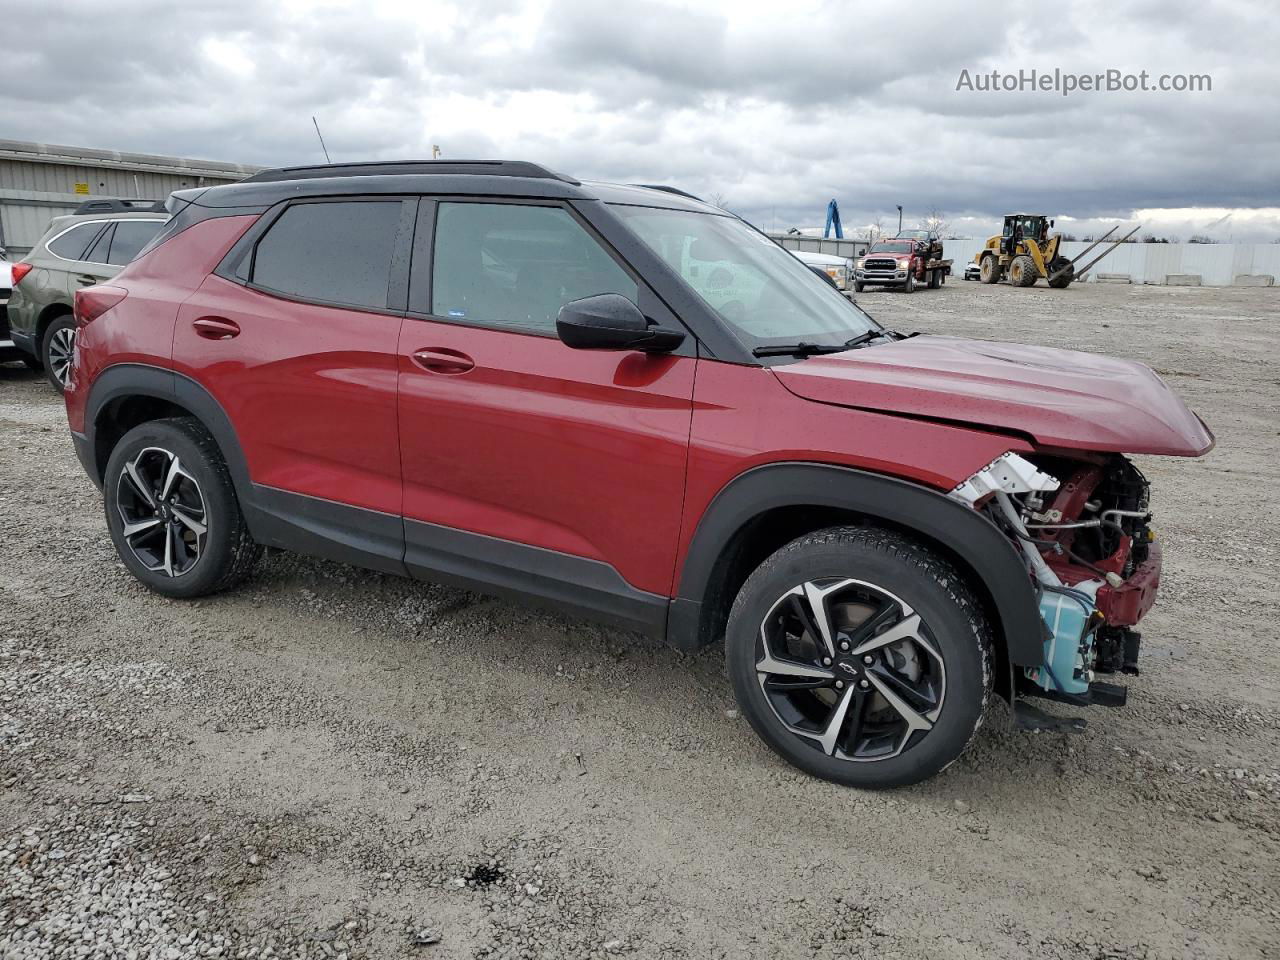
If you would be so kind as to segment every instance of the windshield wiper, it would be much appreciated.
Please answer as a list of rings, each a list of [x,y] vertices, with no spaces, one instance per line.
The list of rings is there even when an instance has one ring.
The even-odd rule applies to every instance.
[[[792,356],[803,357],[838,353],[865,345],[871,341],[881,337],[890,339],[897,338],[901,339],[903,335],[889,329],[870,329],[838,345],[823,345],[802,341],[792,344],[756,346],[752,352],[755,357],[782,356]]]
[[[849,348],[845,345],[823,345],[801,341],[793,344],[772,345],[758,346],[751,351],[755,357],[781,356],[792,356],[803,357],[841,352]]]
[[[892,336],[892,332],[885,329],[870,329],[844,342],[843,349],[851,349],[865,344],[872,340],[882,336]]]

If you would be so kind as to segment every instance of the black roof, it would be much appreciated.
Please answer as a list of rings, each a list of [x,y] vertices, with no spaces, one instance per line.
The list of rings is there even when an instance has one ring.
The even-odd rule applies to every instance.
[[[260,210],[286,199],[310,196],[401,194],[412,193],[467,196],[507,196],[556,199],[597,200],[604,202],[718,213],[724,212],[675,187],[583,182],[527,161],[477,160],[428,160],[328,164],[267,169],[235,184],[178,191],[173,195],[181,201],[204,207]]]
[[[524,161],[482,160],[418,160],[414,161],[382,161],[285,167],[263,170],[242,181],[243,183],[272,182],[307,179],[359,176],[447,175],[481,175],[551,179],[578,186],[579,181],[554,172],[540,165]]]

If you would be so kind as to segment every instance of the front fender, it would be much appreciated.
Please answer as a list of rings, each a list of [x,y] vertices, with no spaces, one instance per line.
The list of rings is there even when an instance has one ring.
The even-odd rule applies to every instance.
[[[714,641],[706,607],[717,561],[736,534],[755,518],[773,509],[801,506],[839,509],[912,533],[937,547],[972,574],[973,586],[985,597],[1012,666],[1034,666],[1042,663],[1044,628],[1036,593],[1024,561],[1007,538],[984,516],[947,496],[909,482],[848,467],[794,462],[760,466],[738,476],[719,492],[700,519],[684,562],[668,627],[668,640],[682,649],[693,649]]]

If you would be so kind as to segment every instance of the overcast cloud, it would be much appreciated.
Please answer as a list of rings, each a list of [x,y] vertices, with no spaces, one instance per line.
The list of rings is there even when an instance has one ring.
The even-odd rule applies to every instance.
[[[806,1],[673,4],[635,0],[539,0],[535,2],[200,2],[42,0],[23,8],[21,39],[11,30],[0,87],[0,137],[262,164],[322,161],[310,117],[317,115],[334,160],[427,157],[436,143],[447,157],[499,157],[535,160],[581,178],[670,183],[704,196],[716,195],[763,228],[819,225],[828,199],[838,198],[848,228],[879,218],[896,227],[895,204],[904,204],[908,224],[936,208],[962,233],[979,236],[1005,210],[1029,209],[1089,223],[1140,217],[1157,232],[1263,240],[1280,238],[1280,97],[1274,63],[1280,32],[1267,4],[1197,0],[1114,0],[1043,4],[910,3],[894,6]],[[1083,74],[1107,70],[1212,75],[1212,92],[980,93],[955,90],[959,73],[1056,69]]]

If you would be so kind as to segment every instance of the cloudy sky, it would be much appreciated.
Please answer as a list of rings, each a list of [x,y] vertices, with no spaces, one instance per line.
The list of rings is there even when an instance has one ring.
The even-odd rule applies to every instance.
[[[40,0],[23,8],[23,43],[7,42],[0,91],[0,137],[262,164],[322,161],[311,118],[317,116],[333,160],[427,157],[436,143],[446,156],[532,159],[581,178],[670,183],[723,202],[764,228],[820,225],[828,199],[838,198],[847,228],[879,220],[896,228],[896,203],[904,206],[908,225],[936,209],[958,234],[983,235],[999,213],[1025,208],[1055,215],[1060,228],[1085,232],[1095,222],[1140,219],[1158,234],[1269,241],[1280,237],[1280,29],[1267,4],[1202,0],[1085,0],[991,5],[925,0],[894,4],[738,0],[681,4],[635,0],[514,0],[510,2],[413,0],[222,2]],[[1211,92],[987,92],[956,88],[962,76],[1056,70],[1072,73],[1208,74]]]

